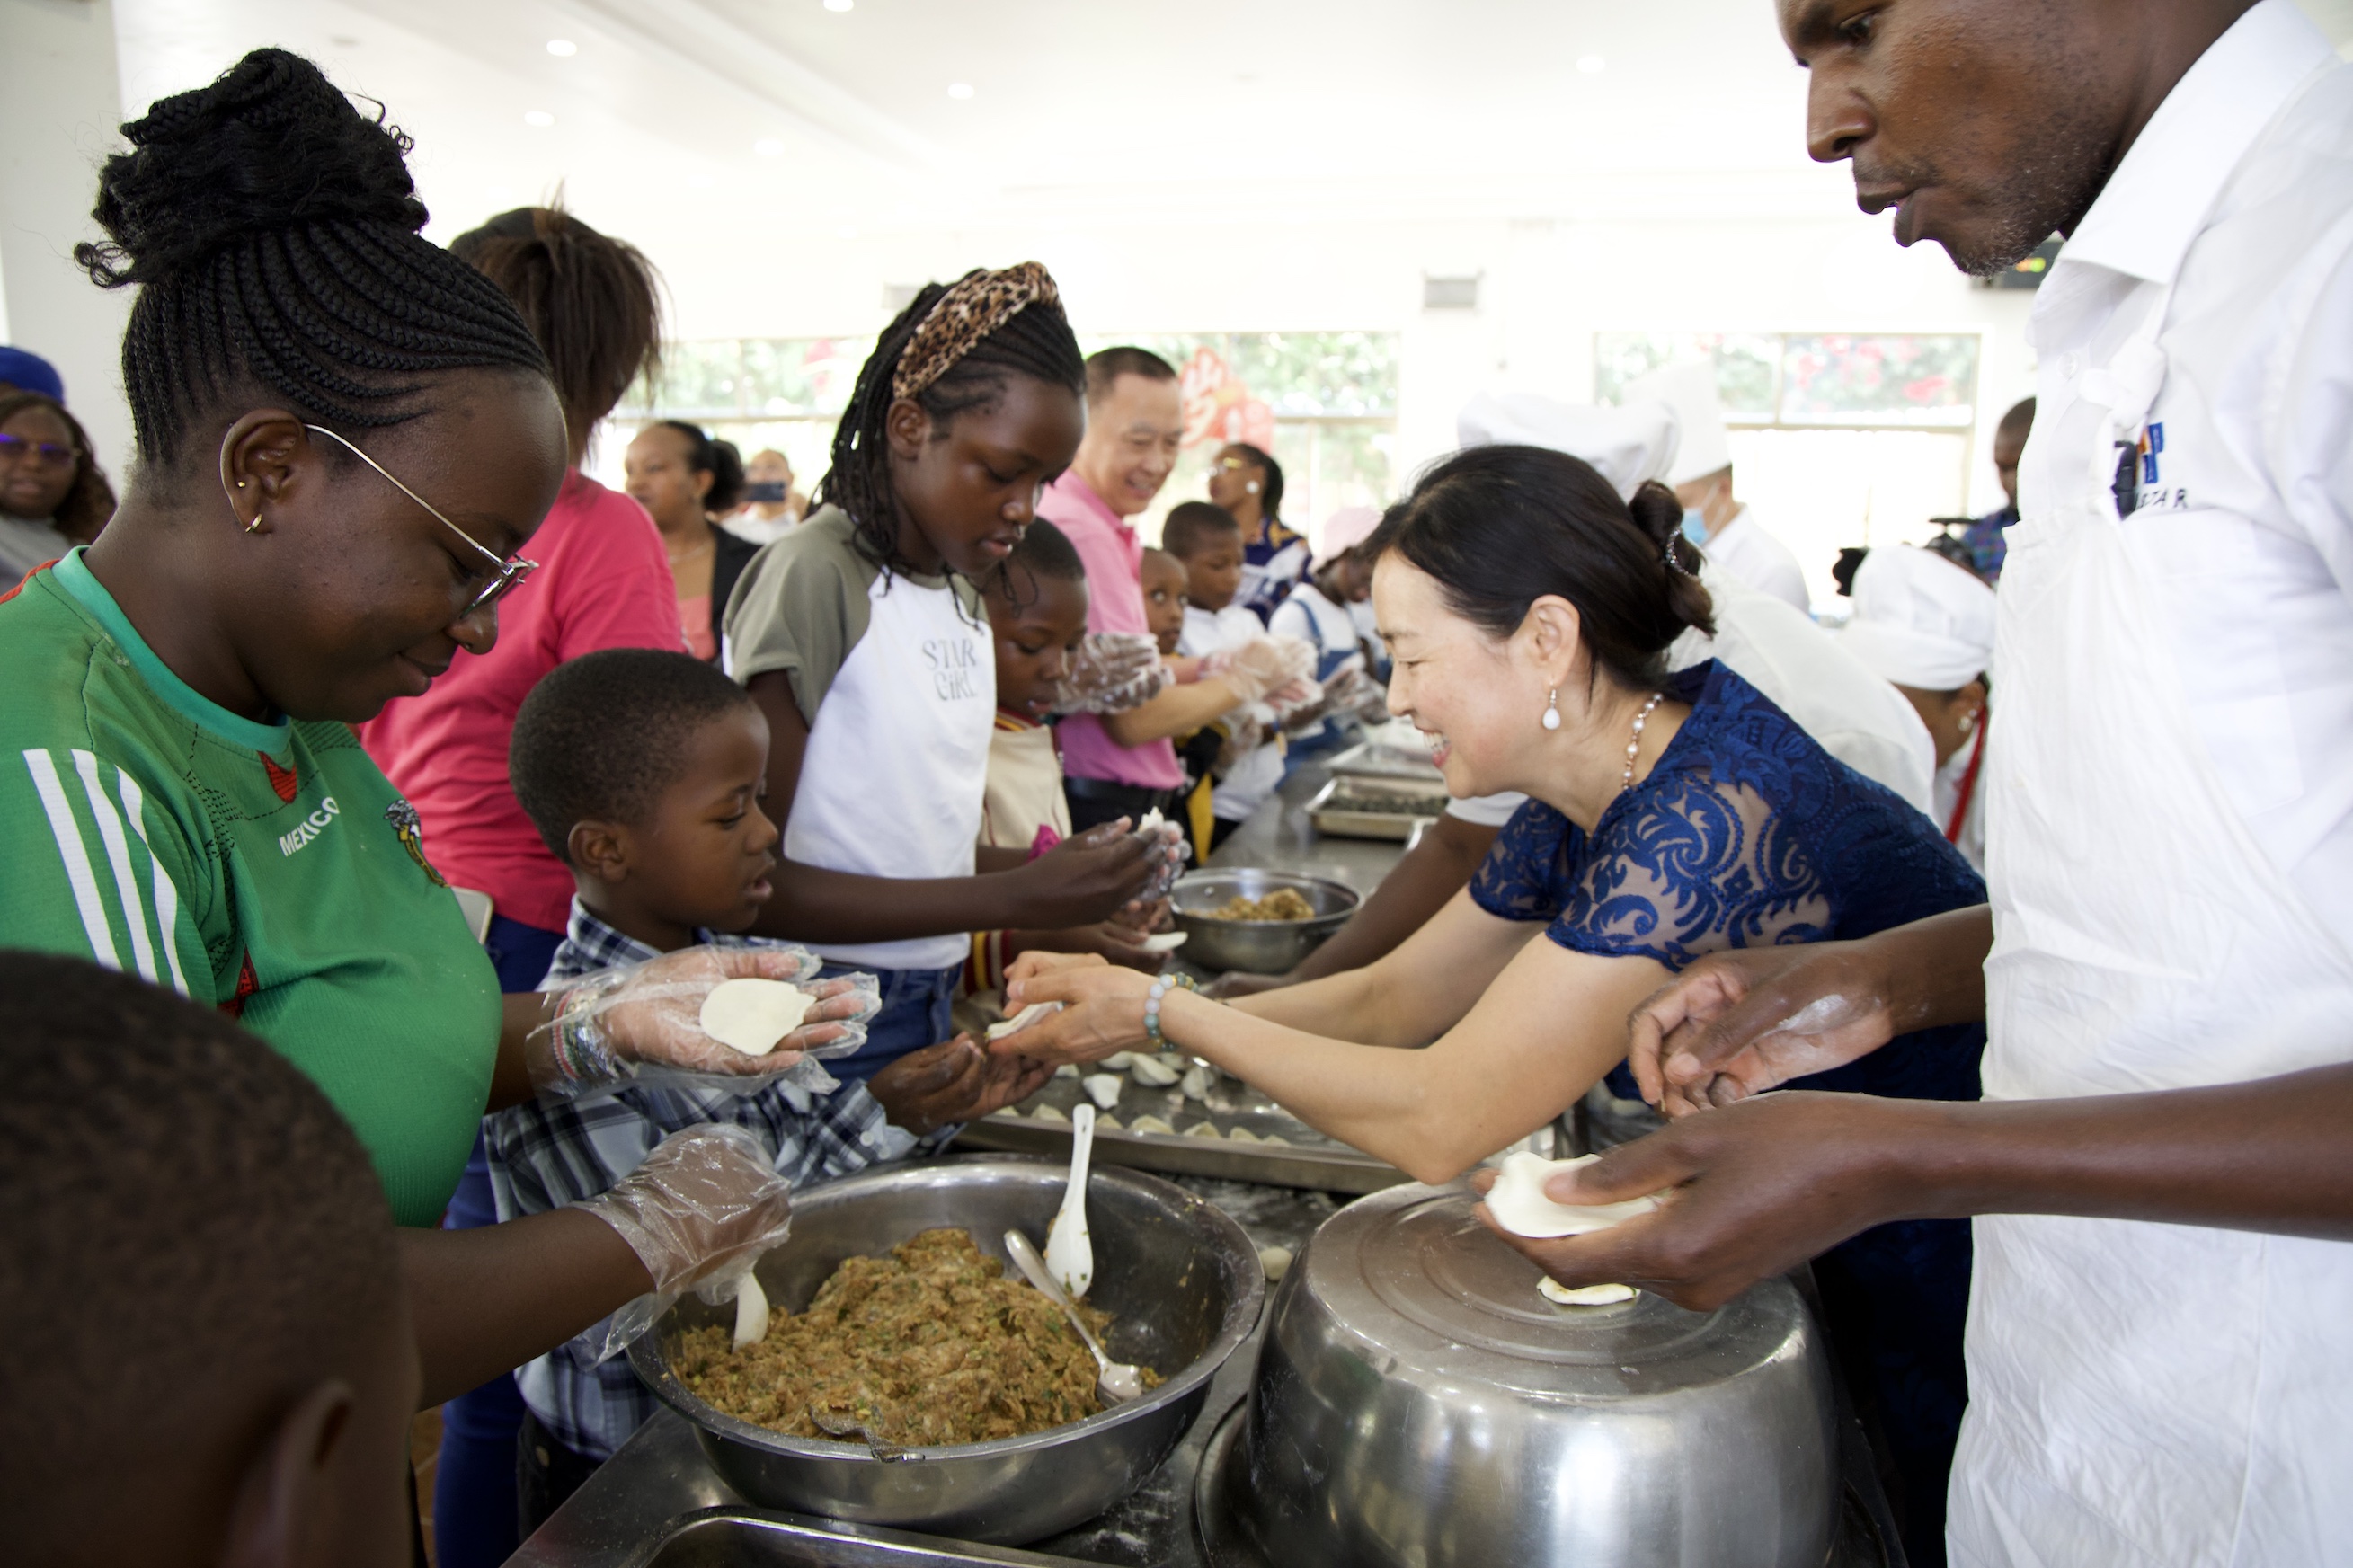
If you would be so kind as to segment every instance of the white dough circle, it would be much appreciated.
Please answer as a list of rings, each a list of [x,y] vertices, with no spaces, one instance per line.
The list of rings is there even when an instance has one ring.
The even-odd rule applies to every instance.
[[[1547,1277],[1539,1280],[1538,1290],[1547,1300],[1562,1306],[1595,1306],[1614,1304],[1633,1299],[1637,1293],[1633,1288],[1623,1284],[1602,1284],[1580,1288],[1568,1288]]]
[[[817,1000],[789,983],[758,978],[739,978],[722,982],[706,995],[700,1009],[699,1022],[705,1034],[744,1055],[766,1056],[788,1034],[799,1027]]]
[[[1505,1157],[1500,1176],[1483,1200],[1498,1224],[1514,1235],[1531,1238],[1556,1238],[1604,1230],[1657,1207],[1656,1196],[1646,1196],[1603,1205],[1568,1205],[1556,1203],[1545,1194],[1545,1186],[1549,1176],[1589,1164],[1599,1157],[1596,1154],[1566,1161],[1548,1161],[1525,1151]]]

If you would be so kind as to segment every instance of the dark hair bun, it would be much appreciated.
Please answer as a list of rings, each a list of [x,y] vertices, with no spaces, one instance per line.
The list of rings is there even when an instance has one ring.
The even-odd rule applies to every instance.
[[[745,471],[739,449],[733,442],[723,438],[714,438],[710,443],[712,482],[703,500],[704,510],[712,513],[726,513],[733,510],[741,502],[745,481]]]
[[[1696,577],[1704,560],[1703,552],[1682,533],[1685,510],[1672,489],[1657,480],[1644,480],[1628,503],[1634,523],[1658,547],[1663,564],[1668,568],[1670,613],[1683,625],[1714,635],[1713,603]]]
[[[157,100],[144,117],[121,128],[133,150],[105,162],[94,216],[111,237],[110,243],[77,246],[76,258],[102,287],[150,282],[185,271],[247,234],[297,228],[319,220],[357,220],[414,234],[427,219],[404,160],[411,143],[403,132],[362,114],[311,60],[278,48],[262,48],[250,53],[209,86]]]

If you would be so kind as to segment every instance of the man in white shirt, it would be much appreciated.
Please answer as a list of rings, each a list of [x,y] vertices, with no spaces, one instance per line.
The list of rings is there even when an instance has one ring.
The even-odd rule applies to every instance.
[[[1707,560],[1750,587],[1810,613],[1810,596],[1800,563],[1786,544],[1763,528],[1750,509],[1736,499],[1727,427],[1711,364],[1672,365],[1636,381],[1626,389],[1624,403],[1662,402],[1675,410],[1680,436],[1665,478],[1685,508],[1684,535],[1701,547]]]
[[[1721,955],[1690,968],[1636,1015],[1637,1076],[1683,1121],[1552,1186],[1555,1199],[1587,1204],[1676,1186],[1674,1204],[1601,1237],[1524,1245],[1566,1284],[1629,1279],[1703,1304],[1894,1215],[1978,1215],[1968,1346],[1971,1402],[1954,1471],[1949,1545],[1962,1568],[2306,1568],[2353,1552],[2353,72],[2290,0],[1984,0],[1960,10],[1919,0],[1779,0],[1783,34],[1811,75],[1809,138],[1818,158],[1852,160],[1863,205],[1895,209],[1898,240],[1936,239],[1968,271],[1999,271],[2055,229],[2069,238],[2034,307],[2038,403],[1998,610],[2003,719],[1988,752],[1989,910],[1964,910],[1858,942]],[[1984,1104],[1929,1106],[1753,1091],[1862,1054],[1895,1031],[1979,1016],[1989,1021]]]

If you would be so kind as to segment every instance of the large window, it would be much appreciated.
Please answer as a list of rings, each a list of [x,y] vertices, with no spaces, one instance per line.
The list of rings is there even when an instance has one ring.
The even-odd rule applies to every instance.
[[[1921,542],[1939,531],[1934,519],[1958,516],[1964,509],[1974,440],[1979,341],[1976,335],[1926,335],[1602,332],[1596,335],[1596,401],[1619,403],[1628,384],[1672,363],[1711,363],[1730,426],[1736,491],[1803,563],[1818,610],[1841,607],[1830,571],[1841,546]]]
[[[1385,504],[1394,482],[1398,339],[1394,333],[1317,332],[1114,336],[1082,340],[1087,353],[1124,342],[1152,349],[1180,369],[1187,416],[1187,443],[1177,467],[1141,530],[1156,539],[1160,518],[1177,501],[1205,498],[1208,468],[1220,445],[1238,439],[1270,448],[1285,471],[1284,520],[1314,538],[1324,518],[1344,506]],[[747,457],[765,447],[785,452],[805,493],[828,467],[831,437],[872,339],[709,339],[669,343],[659,385],[636,387],[615,414],[592,464],[599,478],[617,486],[627,443],[643,424],[654,418],[686,418],[735,442]]]

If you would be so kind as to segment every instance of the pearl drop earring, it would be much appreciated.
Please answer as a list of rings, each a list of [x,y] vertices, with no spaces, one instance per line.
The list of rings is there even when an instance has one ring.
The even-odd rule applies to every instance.
[[[1556,705],[1556,689],[1553,689],[1548,694],[1547,707],[1541,719],[1542,727],[1548,731],[1559,730],[1561,721]]]

